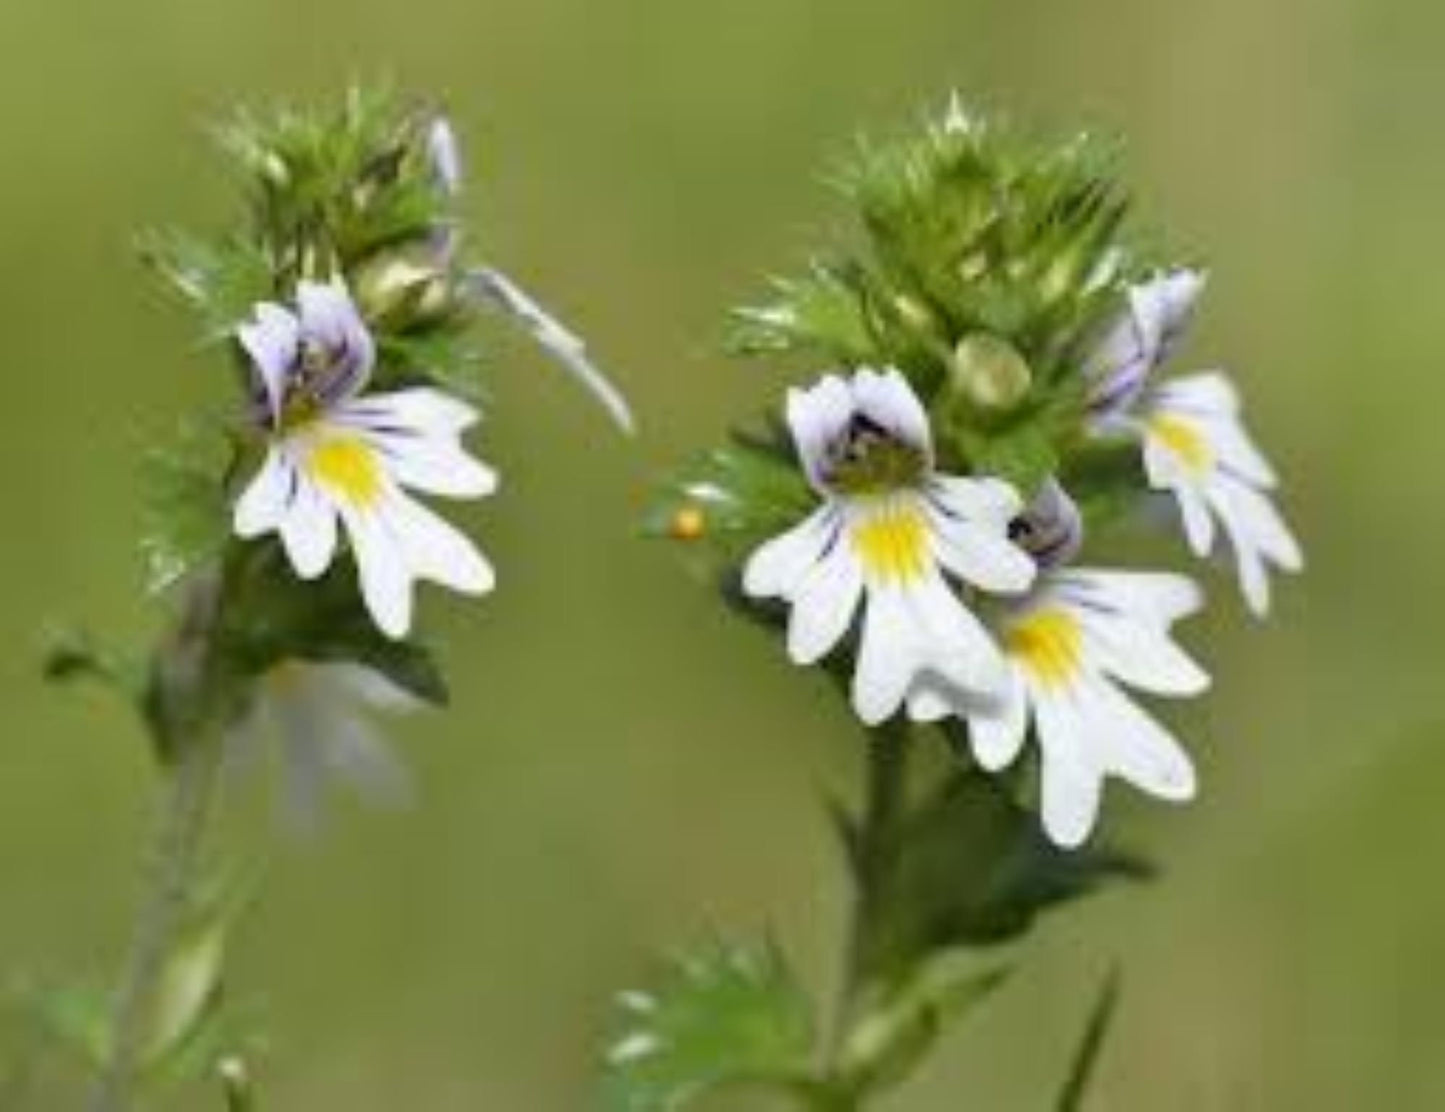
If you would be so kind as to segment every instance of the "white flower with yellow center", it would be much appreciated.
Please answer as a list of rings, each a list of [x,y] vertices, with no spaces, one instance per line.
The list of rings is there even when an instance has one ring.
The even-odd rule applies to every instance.
[[[832,650],[848,631],[861,601],[865,606],[852,689],[853,707],[864,722],[875,725],[894,715],[919,677],[932,676],[957,689],[986,695],[1000,688],[1006,673],[997,645],[944,576],[989,592],[1016,593],[1028,589],[1036,573],[1033,561],[1007,538],[1008,525],[1022,506],[1014,488],[996,479],[975,480],[935,473],[928,415],[900,372],[863,369],[847,380],[830,374],[810,389],[789,391],[786,416],[809,482],[824,504],[794,528],[757,548],[745,565],[742,587],[751,598],[782,598],[792,605],[786,641],[791,658],[800,665],[814,664]]]
[[[411,776],[369,720],[371,712],[401,713],[419,708],[420,701],[375,670],[359,664],[290,660],[276,666],[258,680],[250,709],[228,736],[228,757],[235,766],[257,762],[268,744],[275,744],[286,817],[302,830],[316,826],[325,789],[331,781],[346,781],[366,802],[381,806],[398,806],[411,798]]]
[[[1214,548],[1217,518],[1233,549],[1241,588],[1251,611],[1262,616],[1267,612],[1270,599],[1268,565],[1295,572],[1304,566],[1300,546],[1267,494],[1278,484],[1274,471],[1242,424],[1236,392],[1224,374],[1211,373],[1170,380],[1146,397],[1141,418],[1145,467],[1151,486],[1172,492],[1179,505],[1187,541],[1196,555],[1205,556]]]
[[[1268,565],[1294,572],[1304,566],[1300,547],[1267,494],[1278,484],[1273,469],[1243,427],[1237,393],[1225,375],[1215,372],[1175,379],[1148,389],[1149,376],[1171,355],[1191,317],[1206,280],[1199,271],[1177,269],[1130,289],[1128,306],[1104,337],[1086,371],[1092,383],[1088,406],[1100,431],[1126,431],[1141,437],[1149,485],[1173,494],[1179,505],[1187,541],[1196,555],[1205,556],[1214,548],[1217,517],[1234,550],[1241,587],[1251,610],[1262,616],[1269,606]]]
[[[294,572],[306,580],[321,576],[329,566],[338,548],[338,520],[344,526],[357,563],[363,598],[378,627],[390,637],[403,638],[411,627],[414,580],[428,579],[468,594],[486,593],[495,583],[492,568],[463,535],[405,493],[405,488],[451,498],[477,498],[495,490],[496,473],[466,454],[460,435],[478,419],[472,407],[429,387],[363,396],[374,360],[374,343],[340,280],[325,284],[303,282],[298,286],[295,310],[263,302],[236,332],[254,367],[262,419],[271,440],[265,463],[236,503],[233,528],[244,539],[278,532]]]
[[[1197,786],[1191,761],[1169,732],[1124,693],[1121,685],[1164,696],[1193,696],[1208,687],[1208,676],[1169,636],[1172,623],[1200,607],[1202,595],[1190,580],[1175,575],[1080,569],[1053,574],[1012,611],[1001,627],[1009,673],[1002,696],[991,703],[969,700],[934,685],[923,685],[910,696],[916,716],[933,720],[955,714],[967,718],[974,755],[982,767],[994,772],[1011,764],[1021,751],[1031,720],[1040,746],[1042,821],[1051,839],[1064,847],[1078,846],[1087,838],[1096,820],[1105,778],[1116,775],[1155,797],[1178,802],[1191,799]]]

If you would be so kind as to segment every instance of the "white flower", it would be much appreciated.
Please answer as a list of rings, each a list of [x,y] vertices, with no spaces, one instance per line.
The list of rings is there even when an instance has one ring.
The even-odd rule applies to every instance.
[[[1275,473],[1243,427],[1237,393],[1225,375],[1217,371],[1168,381],[1149,389],[1149,375],[1169,357],[1189,320],[1206,279],[1198,271],[1182,270],[1164,274],[1129,291],[1129,306],[1107,334],[1085,370],[1094,384],[1088,401],[1096,429],[1121,431],[1141,437],[1149,485],[1172,493],[1178,502],[1188,543],[1197,556],[1205,556],[1214,548],[1216,516],[1230,539],[1245,600],[1256,615],[1266,614],[1269,603],[1268,565],[1294,572],[1303,567],[1301,548],[1266,493],[1276,487]]]
[[[1129,410],[1140,397],[1154,369],[1162,364],[1172,353],[1190,320],[1207,278],[1202,272],[1185,269],[1164,274],[1128,290],[1128,306],[1118,317],[1095,350],[1085,373],[1093,381],[1087,405],[1098,423],[1104,424]]]
[[[1269,604],[1268,565],[1295,572],[1304,566],[1300,546],[1266,493],[1276,486],[1275,472],[1249,436],[1240,418],[1238,397],[1230,381],[1218,372],[1171,380],[1153,391],[1144,401],[1141,419],[1145,467],[1151,486],[1172,492],[1178,502],[1188,543],[1197,556],[1207,555],[1214,546],[1216,516],[1234,549],[1239,581],[1248,605],[1257,616],[1266,614]]]
[[[403,638],[411,627],[414,580],[427,579],[473,595],[487,592],[495,583],[492,568],[462,534],[407,495],[404,487],[452,498],[478,498],[496,489],[496,473],[466,454],[460,435],[478,419],[474,409],[436,390],[418,387],[387,394],[362,395],[374,361],[374,343],[340,280],[327,284],[303,282],[298,286],[295,311],[268,302],[256,306],[253,319],[236,330],[253,363],[270,440],[267,460],[236,503],[234,531],[245,539],[277,531],[296,574],[307,580],[323,575],[337,551],[339,517],[356,558],[363,598],[378,627],[390,637]]]
[[[314,827],[319,817],[324,789],[331,780],[346,780],[367,802],[385,806],[403,805],[411,796],[410,775],[368,719],[368,711],[403,712],[419,708],[419,701],[373,669],[353,663],[321,663],[295,660],[279,664],[258,681],[252,706],[227,739],[229,760],[236,764],[255,762],[268,742],[276,744],[286,816],[301,829]]]
[[[864,722],[874,725],[892,716],[918,678],[931,675],[961,690],[985,694],[1000,687],[1006,670],[996,644],[945,579],[945,571],[962,582],[992,592],[1025,591],[1036,573],[1032,560],[1007,538],[1008,525],[1022,506],[1012,486],[994,479],[974,480],[935,473],[928,416],[900,372],[863,369],[849,380],[829,375],[807,391],[789,391],[787,417],[807,478],[824,503],[798,526],[758,547],[744,567],[743,588],[750,597],[780,597],[792,605],[786,645],[793,661],[805,665],[820,660],[843,638],[861,601],[866,601],[852,690],[853,707]]]
[[[1003,696],[991,704],[963,698],[935,685],[923,685],[911,696],[915,716],[932,720],[956,713],[968,720],[973,753],[981,766],[994,772],[1007,766],[1019,755],[1032,718],[1041,753],[1042,819],[1049,837],[1067,848],[1083,843],[1095,823],[1105,777],[1119,776],[1150,795],[1177,802],[1193,798],[1196,784],[1191,761],[1172,736],[1121,690],[1121,684],[1163,696],[1197,695],[1209,685],[1206,673],[1170,639],[1172,622],[1199,609],[1201,594],[1189,579],[1167,574],[1074,570],[1050,575],[1005,621],[1003,634],[1009,673]]]

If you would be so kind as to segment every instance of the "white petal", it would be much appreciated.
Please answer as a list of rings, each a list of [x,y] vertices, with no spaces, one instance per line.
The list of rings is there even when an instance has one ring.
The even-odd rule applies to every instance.
[[[399,540],[394,537],[378,512],[357,510],[347,502],[340,506],[356,559],[363,598],[379,630],[396,640],[405,637],[410,629],[413,609],[412,574]]]
[[[962,712],[965,701],[964,695],[939,677],[928,673],[922,673],[914,681],[907,695],[907,712],[910,719],[917,722],[936,722]]]
[[[789,389],[786,404],[786,416],[802,466],[814,488],[822,492],[824,488],[822,471],[827,460],[828,448],[847,428],[854,411],[853,394],[843,380],[835,375],[826,375],[809,389]]]
[[[989,698],[996,697],[1006,681],[1007,665],[994,639],[971,611],[967,609],[941,576],[935,571],[900,591],[904,612],[912,630],[911,639],[915,667],[932,670],[949,683],[965,691]]]
[[[383,735],[374,727],[356,716],[339,710],[332,713],[326,727],[321,753],[326,771],[336,778],[346,780],[366,802],[375,806],[398,808],[408,803],[415,795],[409,770],[398,758]]]
[[[1106,671],[1133,687],[1161,695],[1188,696],[1199,694],[1209,687],[1208,674],[1157,626],[1148,622],[1099,613],[1080,608],[1074,610],[1084,631],[1086,658],[1091,659],[1096,667]]]
[[[1277,485],[1277,476],[1272,466],[1255,444],[1241,422],[1232,416],[1203,418],[1201,422],[1208,442],[1221,467],[1233,472],[1253,486],[1268,489]]]
[[[294,485],[298,478],[284,451],[273,447],[268,453],[263,465],[248,485],[236,504],[233,517],[233,527],[236,534],[243,539],[254,538],[276,529],[284,518],[292,497]]]
[[[1056,573],[1050,580],[1052,588],[1067,597],[1127,615],[1135,620],[1152,623],[1165,628],[1177,620],[1201,610],[1204,599],[1203,593],[1195,582],[1184,576],[1166,573],[1087,569]]]
[[[337,515],[334,503],[322,493],[316,484],[298,471],[292,499],[280,526],[282,541],[293,568],[302,579],[314,579],[321,575],[329,565],[334,554],[337,540]]]
[[[439,390],[422,387],[383,394],[372,394],[346,402],[337,412],[349,422],[380,431],[403,431],[445,437],[458,435],[477,421],[480,415],[472,406]]]
[[[929,488],[930,496],[952,515],[1005,529],[1023,510],[1023,499],[1011,484],[996,478],[973,479],[939,474],[932,478]]]
[[[931,429],[927,413],[908,381],[898,370],[890,368],[881,372],[864,367],[855,373],[851,385],[856,410],[902,441],[931,455],[932,449]]]
[[[981,767],[989,771],[1001,770],[1013,762],[1022,748],[1027,732],[1029,699],[1026,686],[1015,668],[1010,667],[1000,694],[988,709],[980,708],[967,715],[972,752]]]
[[[1302,554],[1292,534],[1267,498],[1236,480],[1220,474],[1211,489],[1211,503],[1220,516],[1233,547],[1242,591],[1251,610],[1258,616],[1266,615],[1269,605],[1269,584],[1265,557],[1286,570],[1298,570],[1302,565]]]
[[[407,431],[380,431],[373,427],[363,427],[362,435],[382,456],[386,470],[393,480],[404,486],[438,496],[465,499],[483,497],[494,492],[498,483],[496,472],[467,453],[453,435],[418,434]]]
[[[791,659],[798,664],[812,664],[830,652],[847,631],[857,608],[863,587],[862,567],[854,552],[845,544],[837,544],[807,572],[792,597],[792,609],[788,629],[788,649]]]
[[[237,338],[250,357],[261,381],[272,415],[279,413],[285,392],[287,377],[296,358],[300,335],[300,322],[283,306],[261,301],[253,308],[253,320],[236,327]]]
[[[1033,691],[1035,718],[1041,753],[1041,808],[1045,830],[1054,842],[1066,848],[1076,847],[1086,840],[1095,823],[1101,798],[1103,773],[1094,754],[1070,690],[1054,691],[1037,687]]]
[[[903,699],[915,670],[916,657],[915,630],[901,589],[895,586],[885,586],[868,591],[859,652],[852,688],[852,700],[856,712],[865,724],[876,725],[888,719],[895,713]]]
[[[1106,680],[1095,677],[1083,681],[1076,703],[1093,750],[1098,753],[1108,771],[1127,780],[1146,793],[1166,800],[1181,801],[1192,799],[1196,791],[1196,779],[1192,762],[1174,738],[1148,714],[1129,700]]]
[[[1151,408],[1161,412],[1176,411],[1187,413],[1193,416],[1232,416],[1238,413],[1240,408],[1239,396],[1233,384],[1224,373],[1215,371],[1175,378],[1161,385],[1157,391]]]
[[[754,598],[789,597],[798,586],[806,574],[821,558],[830,545],[837,542],[840,522],[835,507],[825,505],[788,531],[764,543],[753,552],[745,565],[742,584],[745,593]]]
[[[430,580],[462,593],[477,595],[489,592],[495,586],[495,574],[491,566],[467,537],[440,517],[405,495],[396,492],[376,511],[396,541],[414,578]]]
[[[1017,593],[1027,590],[1034,580],[1037,569],[1034,560],[1006,536],[995,523],[983,523],[956,518],[930,505],[929,516],[932,526],[934,554],[942,565],[961,579],[983,590],[996,593]]]

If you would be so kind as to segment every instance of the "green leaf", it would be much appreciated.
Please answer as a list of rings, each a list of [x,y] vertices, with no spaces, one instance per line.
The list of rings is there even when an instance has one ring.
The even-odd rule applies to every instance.
[[[728,944],[720,941],[672,962],[661,985],[652,992],[629,992],[620,996],[621,1025],[607,1052],[604,1097],[609,1112],[673,1112],[703,1094],[734,1085],[761,1085],[789,1089],[806,1077],[813,1043],[812,1007],[780,952],[771,944]]]
[[[1045,837],[1034,814],[1018,804],[999,779],[972,768],[952,771],[932,797],[902,819],[868,875],[875,879],[862,892],[868,911],[858,964],[866,981],[888,986],[906,980],[919,962],[940,951],[958,946],[981,947],[1010,941],[1030,929],[1039,912],[1090,893],[1107,880],[1148,878],[1153,870],[1142,859],[1105,848],[1059,849]]]
[[[726,346],[740,355],[772,355],[800,351],[849,364],[869,363],[879,352],[866,310],[865,295],[855,276],[840,267],[816,261],[807,275],[800,279],[776,278],[772,284],[772,297],[764,305],[736,310]]]
[[[1112,969],[1107,976],[1091,1011],[1083,1037],[1074,1057],[1070,1073],[1056,1103],[1056,1112],[1081,1112],[1083,1101],[1095,1073],[1099,1057],[1116,1013],[1120,994],[1120,978],[1117,969]]]
[[[817,502],[794,458],[775,443],[739,435],[731,443],[706,453],[665,483],[661,493],[644,520],[644,533],[691,543],[701,543],[728,562],[738,559],[759,543],[800,522]]]
[[[416,640],[395,641],[380,632],[364,606],[351,561],[337,561],[321,579],[305,582],[296,578],[276,541],[267,540],[234,547],[231,558],[230,600],[222,629],[223,649],[234,673],[241,677],[256,677],[289,659],[362,663],[380,672],[402,689],[426,702],[443,706],[449,698],[446,684],[431,650]]]
[[[251,242],[239,237],[210,242],[175,229],[146,231],[139,239],[136,248],[143,262],[161,278],[172,293],[199,313],[206,342],[228,342],[237,323],[249,316],[255,303],[274,296],[274,280],[269,257]]]
[[[229,536],[230,519],[225,490],[227,472],[232,465],[236,450],[229,430],[217,420],[195,419],[181,423],[167,443],[148,452],[144,458],[145,495],[142,546],[148,590],[159,593],[168,589],[220,554]]]

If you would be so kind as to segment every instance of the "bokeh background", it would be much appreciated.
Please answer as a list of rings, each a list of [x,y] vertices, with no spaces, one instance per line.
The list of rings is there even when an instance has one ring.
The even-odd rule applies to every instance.
[[[13,1],[0,7],[0,306],[5,420],[0,435],[0,963],[6,976],[111,975],[125,940],[151,783],[142,740],[122,709],[98,693],[74,697],[41,687],[34,648],[46,621],[76,618],[120,642],[148,635],[158,611],[138,594],[139,451],[181,411],[224,390],[221,366],[195,352],[188,319],[157,296],[129,254],[132,229],[165,222],[221,227],[236,211],[203,125],[237,101],[331,98],[349,78],[383,76],[448,104],[469,149],[468,207],[487,255],[562,309],[633,395],[643,434],[629,444],[528,346],[497,331],[483,453],[506,469],[505,492],[468,516],[501,567],[503,590],[480,606],[425,603],[455,668],[456,709],[395,730],[422,790],[410,813],[372,814],[340,800],[320,837],[279,847],[235,958],[235,994],[262,1019],[272,1048],[260,1064],[269,1109],[566,1112],[588,1108],[611,993],[645,976],[653,953],[720,927],[775,930],[819,988],[828,982],[844,890],[817,802],[854,781],[861,739],[821,679],[789,669],[777,646],[729,617],[665,546],[639,541],[634,526],[653,476],[783,387],[785,369],[731,364],[716,354],[722,314],[824,239],[843,211],[820,179],[858,131],[894,131],[955,89],[1052,127],[1099,123],[1126,133],[1144,210],[1210,258],[1215,280],[1181,366],[1227,363],[1246,384],[1254,426],[1289,480],[1284,499],[1310,554],[1308,575],[1283,587],[1275,621],[1251,624],[1224,576],[1211,578],[1218,604],[1191,632],[1218,679],[1213,697],[1176,717],[1204,768],[1204,797],[1183,814],[1112,792],[1108,823],[1158,852],[1168,875],[1152,888],[1109,894],[1045,923],[1012,984],[885,1107],[910,1110],[1045,1108],[1107,963],[1122,962],[1127,992],[1092,1107],[1121,1110],[1445,1108],[1445,806],[1441,404],[1445,15],[1427,0],[1121,0],[1068,4],[1029,0],[782,0],[480,3],[258,0]],[[0,1076],[35,1046],[13,1019],[0,1029]],[[47,1088],[33,1107],[68,1106]],[[176,1108],[216,1107],[192,1092]]]

